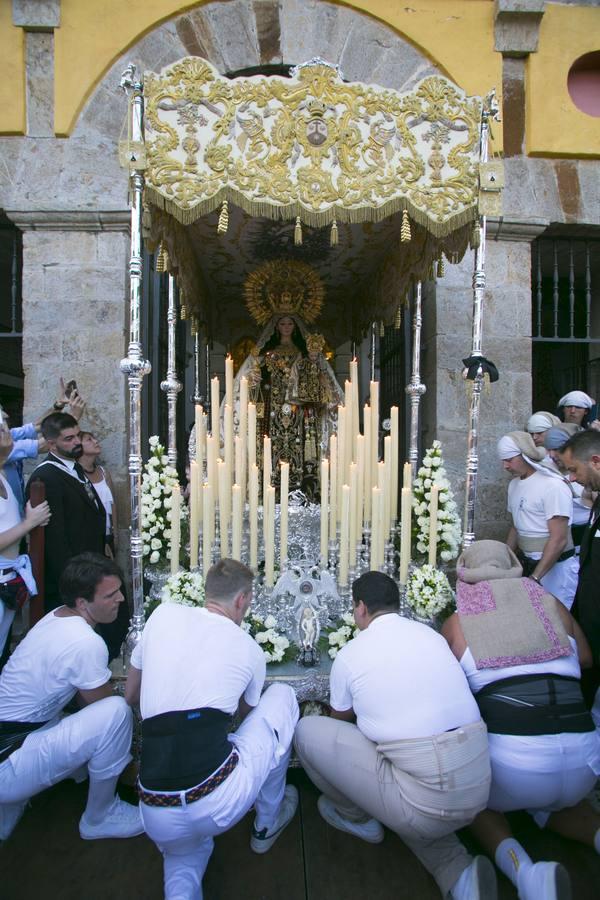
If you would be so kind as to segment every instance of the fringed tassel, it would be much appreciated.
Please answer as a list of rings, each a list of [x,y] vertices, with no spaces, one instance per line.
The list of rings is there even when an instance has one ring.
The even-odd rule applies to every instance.
[[[400,303],[396,311],[394,323],[394,327],[397,331],[401,328],[402,318],[402,308]]]
[[[163,273],[167,271],[168,265],[168,256],[167,251],[162,242],[161,241],[156,259],[155,268],[156,273]]]
[[[437,276],[438,278],[442,278],[444,276],[445,272],[445,266],[443,256],[440,256],[440,257],[437,263]]]
[[[228,201],[225,199],[223,202],[220,213],[218,222],[217,231],[218,234],[224,234],[228,231],[229,218],[228,205]]]
[[[188,312],[187,307],[183,302],[180,306],[180,319],[183,320],[187,320],[188,316]]]
[[[384,321],[380,322],[379,331],[379,335],[382,339],[385,335],[385,326],[383,322]]]
[[[198,333],[198,321],[196,317],[192,315],[190,327],[191,335],[193,337],[195,337]]]
[[[334,247],[338,245],[338,239],[339,239],[337,222],[334,218],[331,228],[330,237],[330,246]]]
[[[403,210],[402,219],[401,230],[400,234],[401,242],[409,242],[411,239],[411,230],[409,217],[406,209]]]
[[[300,216],[297,216],[296,219],[294,231],[294,242],[295,246],[301,246],[303,242],[302,233],[302,228]]]
[[[144,230],[148,233],[150,232],[152,221],[150,208],[148,204],[144,203],[143,205],[142,220],[142,226]]]
[[[475,250],[479,248],[481,241],[481,235],[479,223],[474,223],[474,224],[470,239],[470,243],[471,249]]]

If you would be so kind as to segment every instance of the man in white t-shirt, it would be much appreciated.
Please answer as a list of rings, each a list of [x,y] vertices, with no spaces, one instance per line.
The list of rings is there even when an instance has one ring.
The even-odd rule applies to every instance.
[[[508,488],[507,508],[513,520],[506,541],[511,550],[519,553],[523,562],[524,573],[540,584],[570,609],[577,589],[578,563],[570,531],[573,512],[573,499],[572,492],[559,474],[540,464],[545,458],[545,448],[535,446],[530,435],[525,432],[511,432],[498,441],[498,455],[503,464],[503,468],[513,476]]]
[[[482,857],[471,858],[454,832],[470,823],[487,804],[491,777],[486,730],[464,674],[443,638],[430,628],[399,616],[399,592],[395,581],[380,572],[368,572],[353,583],[354,618],[361,633],[340,650],[333,663],[330,679],[331,717],[304,717],[296,727],[295,744],[301,763],[322,794],[317,802],[321,815],[332,826],[375,844],[383,840],[382,822],[399,835],[435,879],[445,899],[448,894],[455,900],[495,900],[496,884],[492,863]]]
[[[195,900],[202,896],[201,882],[213,848],[213,838],[231,828],[254,804],[256,815],[250,845],[257,854],[267,852],[294,815],[298,802],[297,789],[284,783],[299,709],[294,693],[288,685],[273,685],[261,696],[266,671],[265,656],[257,643],[240,626],[251,602],[253,573],[237,560],[222,559],[210,569],[205,578],[205,609],[164,603],[151,616],[132,655],[125,697],[131,704],[139,702],[143,721],[139,792],[142,817],[146,831],[163,853],[165,897],[169,900]],[[243,721],[237,731],[230,733],[232,717],[237,713]]]
[[[29,797],[86,767],[89,774],[88,802],[79,824],[80,836],[85,839],[128,837],[144,832],[138,807],[123,802],[114,794],[118,777],[131,758],[132,714],[124,699],[113,696],[106,644],[94,631],[96,624],[113,622],[122,599],[120,571],[113,561],[96,554],[80,554],[67,564],[59,585],[65,605],[50,612],[32,628],[11,656],[0,677],[0,839],[6,839],[16,824]],[[61,718],[62,709],[76,696],[83,707],[79,712]]]

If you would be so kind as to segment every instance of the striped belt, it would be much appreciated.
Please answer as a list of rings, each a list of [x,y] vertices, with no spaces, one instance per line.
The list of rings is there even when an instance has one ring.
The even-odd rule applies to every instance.
[[[138,779],[137,788],[140,801],[149,806],[162,807],[177,807],[190,804],[210,794],[223,783],[238,765],[239,759],[237,751],[233,750],[222,765],[202,783],[186,791],[163,793],[148,791],[144,789]]]

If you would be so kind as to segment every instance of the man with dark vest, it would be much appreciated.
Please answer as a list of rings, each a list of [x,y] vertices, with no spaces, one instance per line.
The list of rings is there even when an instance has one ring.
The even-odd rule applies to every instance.
[[[575,434],[566,442],[561,453],[562,461],[572,480],[577,482],[592,491],[598,493],[592,507],[588,524],[582,536],[579,559],[580,564],[578,585],[572,612],[585,634],[593,653],[594,665],[591,670],[586,670],[582,679],[582,685],[587,700],[591,703],[600,683],[600,594],[599,590],[600,578],[600,432],[593,429]]]
[[[105,510],[95,490],[78,461],[83,451],[79,426],[75,418],[68,414],[56,412],[42,420],[41,429],[49,448],[49,453],[33,472],[26,489],[27,499],[34,481],[41,480],[45,487],[45,496],[52,514],[49,526],[45,530],[44,579],[46,613],[60,605],[59,579],[69,559],[83,552],[105,554]],[[128,626],[129,617],[126,602],[120,606],[117,622],[98,627],[98,632],[107,643],[110,658],[117,656]]]

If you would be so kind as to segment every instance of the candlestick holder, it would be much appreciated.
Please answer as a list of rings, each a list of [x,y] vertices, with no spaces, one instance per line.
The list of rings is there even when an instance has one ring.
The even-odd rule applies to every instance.
[[[370,565],[370,553],[371,535],[371,531],[368,521],[363,528],[363,537],[362,560],[363,567],[365,571],[369,569]]]
[[[338,554],[337,541],[333,539],[329,541],[329,553],[328,568],[330,572],[333,576],[335,578]]]

